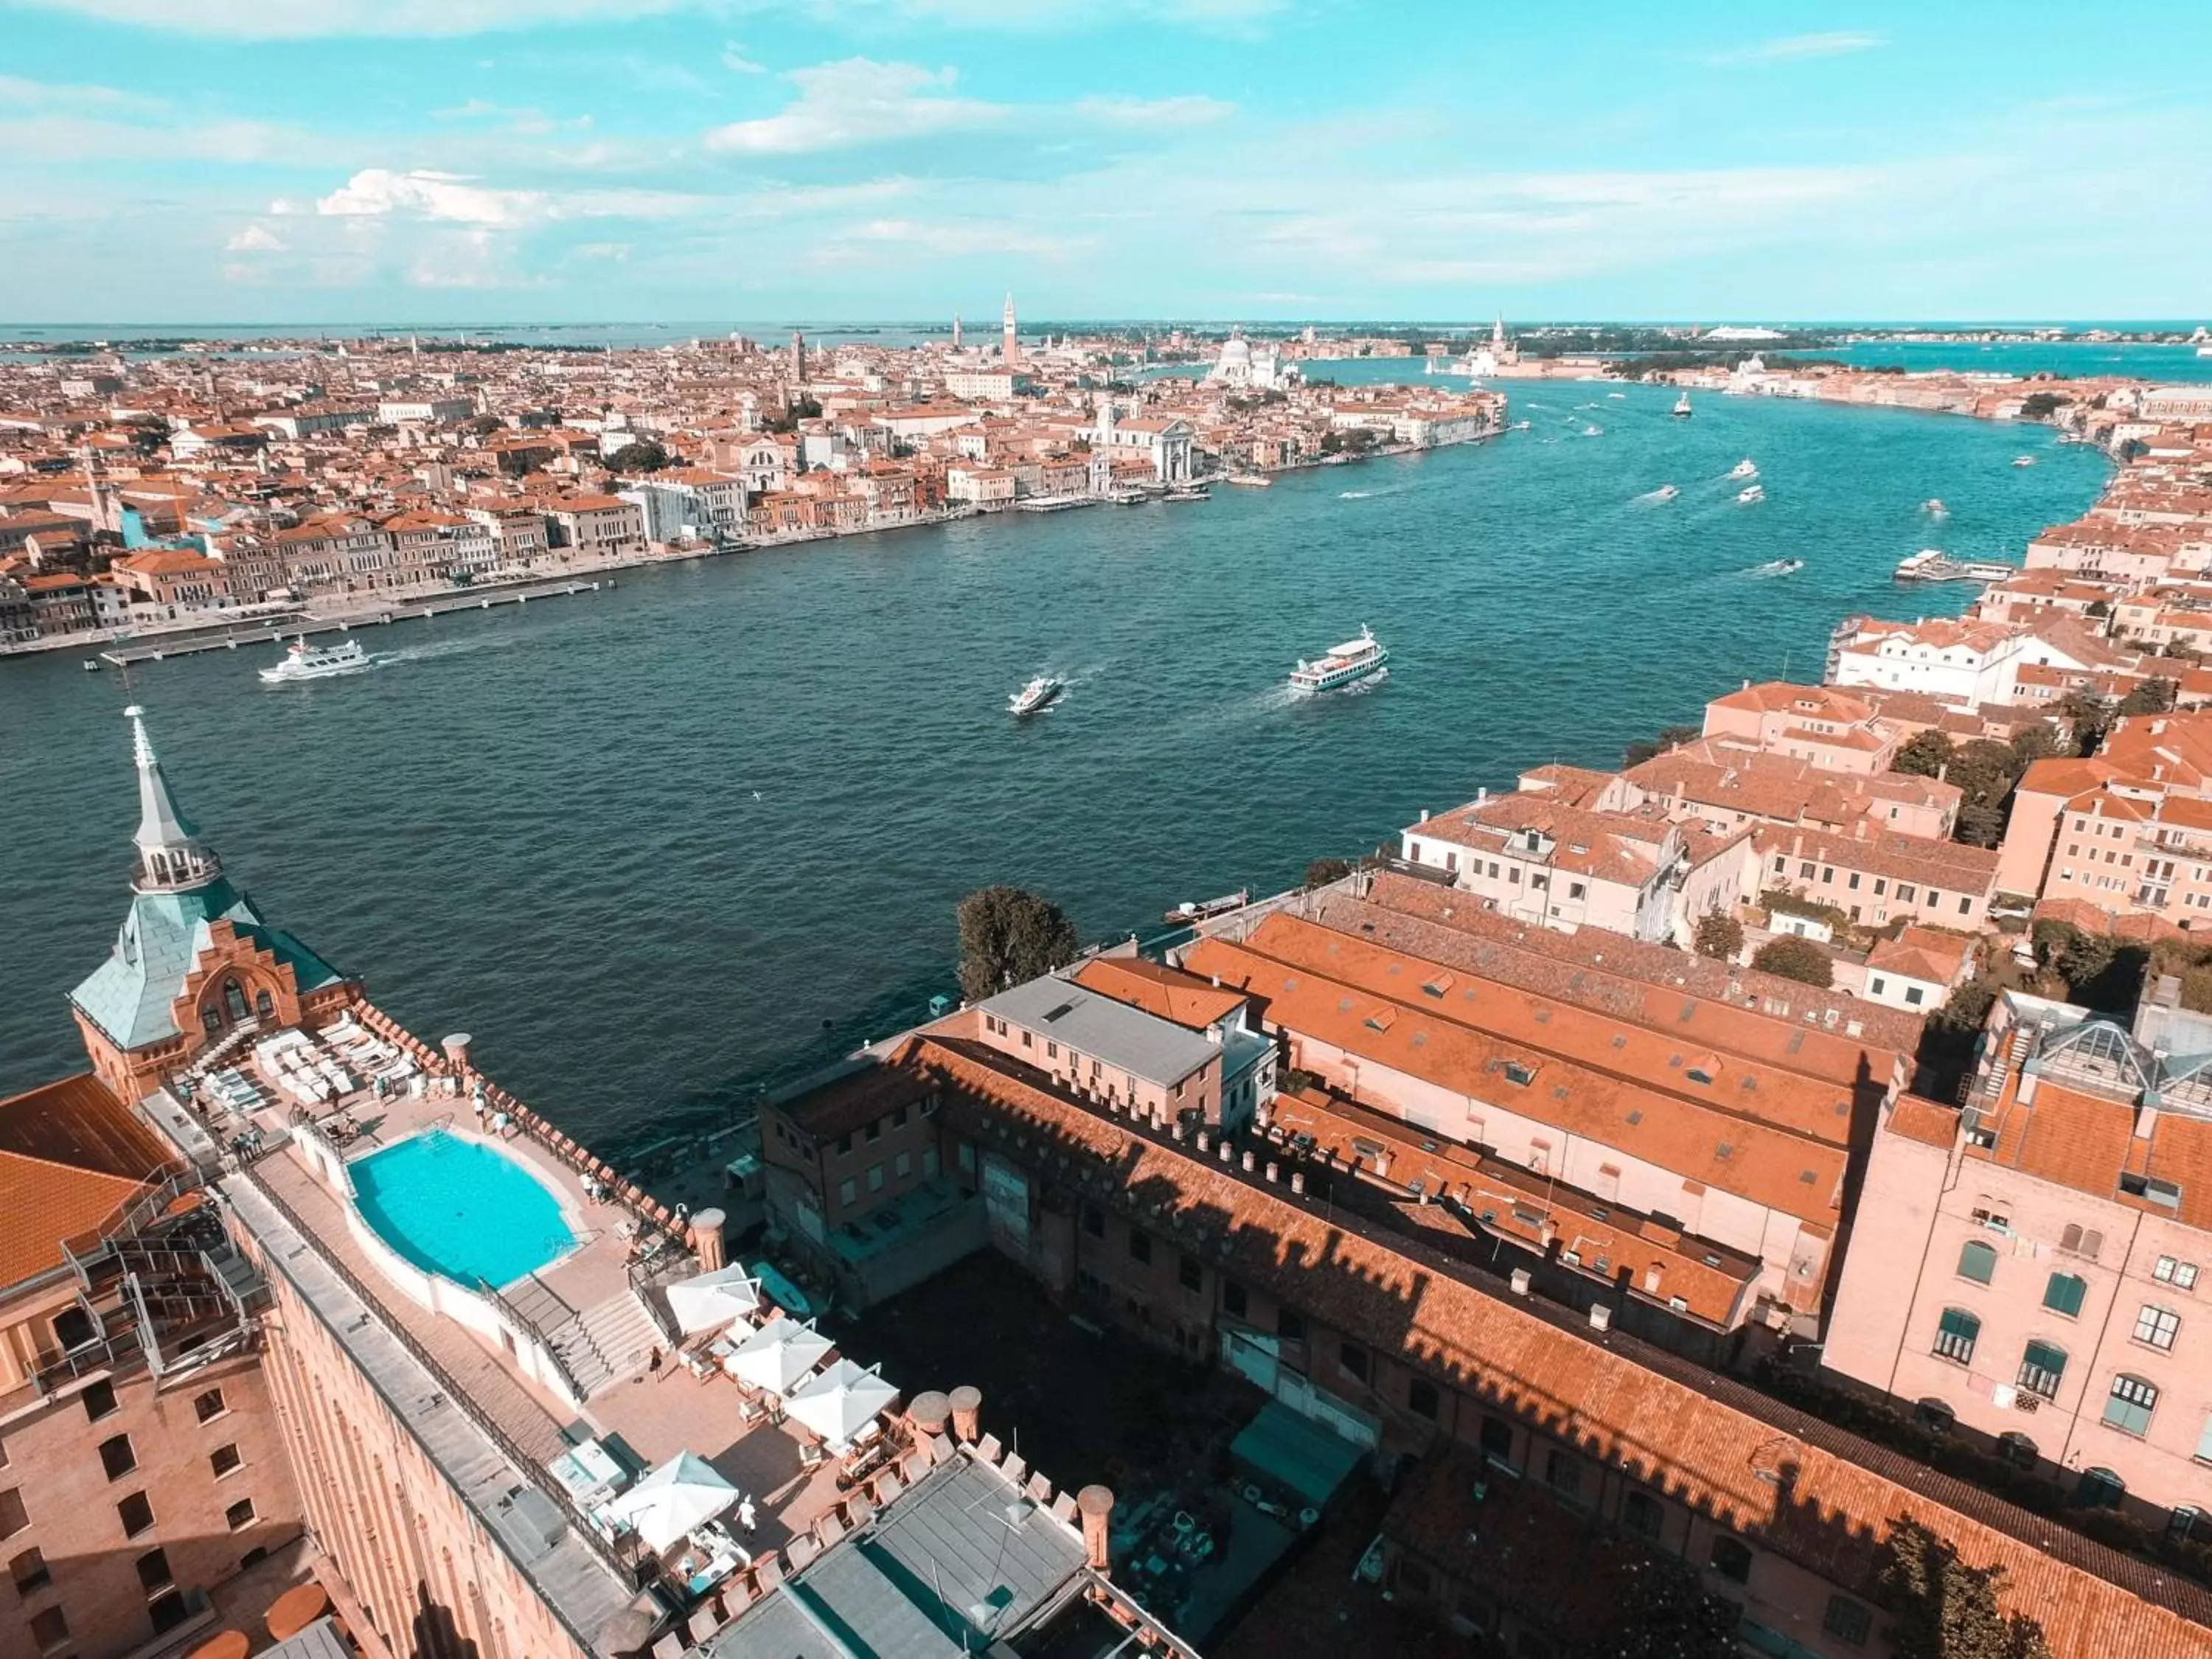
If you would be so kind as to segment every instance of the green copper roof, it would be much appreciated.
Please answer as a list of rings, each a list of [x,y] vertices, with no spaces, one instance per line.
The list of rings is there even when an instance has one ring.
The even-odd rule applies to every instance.
[[[171,1010],[195,961],[211,941],[209,924],[216,920],[230,921],[239,932],[292,968],[302,994],[338,981],[343,977],[290,934],[265,926],[246,896],[220,877],[204,887],[185,892],[137,892],[109,957],[72,991],[71,1003],[119,1047],[129,1050],[180,1035]]]

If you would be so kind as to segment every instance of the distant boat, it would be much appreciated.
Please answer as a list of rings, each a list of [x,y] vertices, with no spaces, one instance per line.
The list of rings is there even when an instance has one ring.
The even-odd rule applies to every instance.
[[[1626,396],[1625,392],[1615,391],[1606,394],[1609,399],[1625,399]]]
[[[1009,701],[1009,712],[1018,717],[1037,712],[1054,701],[1065,688],[1066,682],[1060,678],[1047,675],[1035,678]]]
[[[97,672],[101,671],[101,663],[96,659],[82,660],[82,668],[87,672]]]
[[[1650,493],[1650,498],[1659,501],[1670,501],[1677,498],[1680,493],[1679,489],[1670,483],[1663,484]]]
[[[1584,426],[1581,436],[1592,437],[1602,435],[1603,428],[1593,422]]]
[[[1168,501],[1203,501],[1208,499],[1210,491],[1204,483],[1185,483],[1170,486],[1165,491],[1163,499]]]
[[[1364,626],[1358,638],[1336,646],[1318,659],[1310,662],[1301,659],[1288,681],[1292,692],[1309,695],[1340,688],[1383,672],[1389,653],[1376,639],[1370,629]]]
[[[1186,902],[1164,912],[1163,920],[1170,924],[1188,924],[1242,908],[1250,902],[1250,892],[1249,887],[1219,897],[1200,902]]]
[[[2034,458],[2026,455],[2021,455],[2014,458],[2012,464],[2016,468],[2031,467],[2036,464]]]
[[[1753,568],[1752,574],[1762,576],[1784,576],[1795,574],[1803,568],[1804,562],[1800,558],[1789,557],[1769,561]]]
[[[1740,504],[1756,504],[1766,499],[1762,484],[1753,483],[1739,492],[1736,498]]]
[[[1241,472],[1228,474],[1224,482],[1235,485],[1265,488],[1271,486],[1272,479],[1266,475],[1252,472]]]
[[[1688,392],[1685,389],[1680,393],[1670,411],[1673,416],[1680,418],[1691,417],[1693,413]]]
[[[1513,423],[1513,429],[1521,430],[1527,430],[1532,428],[1533,422],[1525,417]]]
[[[1948,508],[1943,501],[1939,498],[1929,498],[1921,504],[1922,510],[1933,516],[1941,517],[1948,515]]]
[[[374,667],[374,661],[357,641],[348,639],[331,647],[309,647],[302,637],[295,640],[283,659],[275,666],[258,670],[259,678],[266,684],[281,684],[349,674]]]
[[[1744,479],[1755,478],[1758,475],[1758,468],[1753,461],[1747,457],[1739,462],[1727,475],[1729,478]]]

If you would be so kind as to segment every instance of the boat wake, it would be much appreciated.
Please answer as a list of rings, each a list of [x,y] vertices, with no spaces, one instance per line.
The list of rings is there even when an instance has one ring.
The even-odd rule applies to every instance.
[[[1748,569],[1743,574],[1753,578],[1768,578],[1785,576],[1795,574],[1803,568],[1803,560],[1796,558],[1781,558],[1765,562]]]
[[[1633,497],[1634,502],[1650,505],[1662,504],[1675,499],[1680,494],[1679,489],[1671,484],[1664,484]]]
[[[1370,498],[1375,492],[1370,490],[1359,489],[1358,490],[1347,490],[1340,492],[1339,500],[1358,500]]]
[[[489,648],[502,648],[513,641],[508,638],[484,635],[462,639],[448,639],[374,654],[374,660],[380,665],[427,660],[471,653]]]

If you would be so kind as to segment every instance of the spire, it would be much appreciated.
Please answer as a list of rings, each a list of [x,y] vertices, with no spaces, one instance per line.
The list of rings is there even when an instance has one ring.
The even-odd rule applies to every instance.
[[[143,725],[142,708],[134,704],[124,711],[131,722],[141,816],[133,840],[138,854],[134,883],[141,890],[177,892],[195,890],[209,885],[221,875],[220,860],[200,839],[197,830],[178,808]]]

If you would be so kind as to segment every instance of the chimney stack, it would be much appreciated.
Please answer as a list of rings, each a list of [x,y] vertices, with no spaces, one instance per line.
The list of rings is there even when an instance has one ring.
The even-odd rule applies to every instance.
[[[980,1437],[980,1409],[981,1402],[981,1390],[970,1385],[963,1385],[953,1389],[948,1398],[954,1434],[962,1443],[973,1443]]]
[[[471,1073],[470,1049],[473,1038],[469,1033],[453,1033],[441,1039],[441,1047],[449,1066],[457,1076],[465,1077]]]
[[[952,1410],[951,1401],[943,1391],[930,1390],[916,1395],[908,1407],[908,1419],[917,1433],[924,1439],[932,1439],[945,1431]]]
[[[691,1217],[690,1232],[691,1244],[702,1272],[712,1273],[726,1265],[724,1234],[725,1213],[719,1208],[709,1207],[699,1211]]]
[[[1115,1499],[1110,1489],[1099,1484],[1085,1486],[1077,1496],[1089,1566],[1102,1576],[1111,1574],[1110,1521]]]

